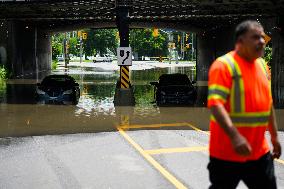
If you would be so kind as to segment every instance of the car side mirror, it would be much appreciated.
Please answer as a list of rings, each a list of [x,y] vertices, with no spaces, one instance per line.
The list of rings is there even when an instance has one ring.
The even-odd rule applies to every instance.
[[[196,84],[196,81],[192,81],[192,84]]]
[[[156,82],[150,82],[151,85],[157,86],[158,84],[158,82],[154,81]]]
[[[79,84],[77,83],[75,83],[75,86],[79,86]]]
[[[35,84],[38,86],[40,86],[40,83]]]

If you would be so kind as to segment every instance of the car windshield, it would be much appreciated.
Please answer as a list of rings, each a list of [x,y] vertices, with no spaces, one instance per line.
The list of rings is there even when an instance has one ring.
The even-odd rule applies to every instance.
[[[49,77],[47,78],[46,78],[42,81],[42,85],[49,86],[61,86],[72,85],[74,84],[74,80],[72,78],[66,77]]]
[[[172,74],[174,75],[162,75],[159,79],[159,84],[162,85],[190,85],[191,83],[187,76],[185,75],[178,75]]]

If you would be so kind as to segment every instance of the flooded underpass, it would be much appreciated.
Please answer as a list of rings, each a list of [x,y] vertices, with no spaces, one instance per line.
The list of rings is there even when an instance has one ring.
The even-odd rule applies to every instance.
[[[53,71],[52,74],[65,74],[66,72],[74,78],[79,83],[80,89],[80,98],[78,104],[74,105],[41,104],[36,101],[35,94],[36,83],[40,82],[42,78],[34,79],[13,79],[1,84],[1,88],[0,92],[1,102],[1,136],[25,136],[36,135],[77,133],[111,131],[115,130],[117,125],[121,123],[122,116],[127,116],[130,124],[146,124],[165,123],[186,122],[190,120],[196,125],[200,116],[204,116],[202,120],[206,120],[204,123],[200,124],[204,130],[207,130],[209,121],[204,118],[208,116],[208,112],[205,107],[158,107],[154,101],[154,88],[150,84],[151,81],[157,81],[160,75],[170,73],[182,73],[187,75],[191,80],[195,80],[195,66],[189,63],[182,65],[175,65],[167,67],[161,67],[139,64],[136,65],[136,70],[131,70],[131,83],[133,88],[136,104],[134,107],[115,107],[113,103],[116,83],[119,76],[118,66],[110,66],[109,63],[98,63],[91,67],[70,66],[67,71],[63,68]],[[104,64],[106,68],[103,68]]]
[[[53,71],[53,74],[67,74],[72,76],[79,83],[80,89],[80,98],[78,104],[74,105],[41,104],[36,101],[35,94],[36,83],[40,82],[42,78],[34,79],[17,79],[9,80],[0,84],[1,130],[1,136],[23,136],[36,135],[77,133],[111,131],[115,130],[117,125],[121,123],[122,116],[127,116],[130,124],[145,124],[166,123],[189,122],[199,127],[204,130],[208,130],[209,118],[209,112],[206,108],[206,97],[200,97],[194,106],[186,107],[158,107],[154,101],[154,87],[150,85],[150,81],[157,81],[160,75],[170,73],[179,73],[186,74],[191,80],[195,80],[195,68],[193,64],[188,63],[178,65],[174,64],[162,65],[158,66],[153,63],[146,65],[142,63],[134,65],[134,69],[131,72],[131,81],[133,88],[136,104],[134,107],[115,107],[113,103],[116,83],[119,76],[118,66],[110,65],[110,63],[97,63],[90,67],[79,67],[78,65],[70,66],[67,71],[63,68]],[[283,110],[276,110],[279,126],[282,131],[283,128]],[[198,90],[206,94],[207,86],[197,86]]]
[[[191,63],[178,64],[146,63],[134,64],[131,71],[131,79],[136,103],[135,107],[115,107],[113,103],[116,83],[119,76],[118,67],[107,63],[99,63],[81,67],[72,63],[67,70],[61,67],[51,73],[56,74],[68,74],[75,78],[80,87],[80,98],[77,105],[43,104],[37,102],[34,95],[36,84],[41,81],[42,77],[35,79],[16,79],[1,83],[0,92],[1,103],[0,108],[0,131],[1,135],[0,142],[0,188],[62,188],[66,189],[91,188],[154,188],[161,188],[165,189],[176,188],[204,189],[209,187],[208,172],[206,168],[208,161],[208,138],[209,112],[206,107],[206,98],[197,98],[201,100],[193,106],[169,107],[158,107],[154,101],[154,89],[150,82],[157,81],[160,75],[168,73],[182,73],[187,75],[191,80],[195,80],[195,69]],[[275,165],[278,185],[280,189],[284,186],[283,154],[281,158]],[[283,110],[278,109],[277,116],[279,126],[283,131]],[[202,90],[206,94],[207,86],[197,83],[198,90]],[[279,136],[283,147],[284,135],[280,131]],[[246,188],[244,184],[240,183],[238,189]]]

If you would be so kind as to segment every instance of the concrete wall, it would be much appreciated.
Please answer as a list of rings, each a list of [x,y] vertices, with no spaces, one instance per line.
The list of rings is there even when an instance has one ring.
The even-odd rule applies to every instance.
[[[8,60],[7,59],[8,55],[7,54],[7,49],[8,33],[8,24],[6,20],[0,20],[0,66],[2,65],[6,65]]]
[[[208,79],[208,72],[211,65],[215,59],[234,49],[234,27],[220,27],[215,29],[205,31],[197,33],[197,63],[196,67],[197,73],[196,73],[198,88],[198,95],[197,99],[198,105],[205,106],[207,101],[208,83],[207,85]]]
[[[11,21],[9,24],[9,39],[8,41],[9,51],[8,55],[10,60],[9,66],[12,73],[12,77],[19,78],[19,77],[32,78],[37,78],[39,72],[50,70],[51,58],[51,40],[50,36],[39,29],[35,26],[28,23],[16,21]]]
[[[38,69],[37,69],[40,74],[43,73],[47,72],[51,70],[52,54],[52,49],[51,38],[50,34],[48,34],[41,30],[38,30],[37,39],[37,48],[36,55],[37,59]]]
[[[282,108],[284,108],[284,17],[280,18],[275,19],[275,26],[273,30],[272,31],[272,60],[271,65],[272,91],[274,103],[275,107]]]
[[[208,81],[208,71],[210,66],[215,59],[234,49],[234,27],[227,27],[225,28],[220,28],[209,31],[205,31],[198,33],[197,34],[197,81]]]

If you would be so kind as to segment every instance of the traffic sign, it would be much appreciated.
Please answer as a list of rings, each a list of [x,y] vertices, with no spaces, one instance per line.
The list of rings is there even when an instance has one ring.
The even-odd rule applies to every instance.
[[[158,37],[159,33],[158,28],[154,28],[153,31],[153,35],[152,33],[153,37]]]
[[[131,47],[118,47],[117,50],[117,57],[118,61],[117,62],[119,66],[131,66],[132,64],[132,54]]]
[[[77,36],[80,37],[81,37],[82,33],[82,31],[78,31]]]
[[[169,42],[168,44],[168,48],[172,48],[171,49],[175,48],[175,43],[173,42]]]
[[[82,33],[82,38],[85,39],[87,39],[87,33],[85,32]]]

